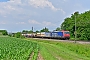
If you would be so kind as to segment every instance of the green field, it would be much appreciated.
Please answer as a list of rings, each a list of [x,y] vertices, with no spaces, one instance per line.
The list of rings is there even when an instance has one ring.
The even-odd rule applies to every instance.
[[[0,60],[37,60],[38,55],[38,51],[39,52],[43,59],[44,60],[90,60],[90,44],[81,44],[73,43],[65,42],[49,41],[44,40],[32,39],[21,39],[6,37],[0,37]]]
[[[33,42],[20,39],[7,37],[0,37],[0,60],[28,60],[31,54],[32,56],[32,53],[35,53],[32,57],[31,59],[34,60],[37,58],[38,52],[39,47],[37,43],[33,43]]]
[[[34,39],[30,39],[28,40],[33,41],[39,44],[40,48],[40,52],[42,55],[44,59],[45,60],[90,60],[90,44],[80,44],[76,43],[64,42],[50,41],[42,40]]]

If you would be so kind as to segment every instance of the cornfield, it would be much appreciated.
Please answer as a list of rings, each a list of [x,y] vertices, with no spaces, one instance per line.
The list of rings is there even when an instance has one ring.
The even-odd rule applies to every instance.
[[[37,58],[38,53],[39,49],[39,45],[37,43],[33,43],[33,42],[20,39],[7,37],[0,37],[0,60],[29,60],[31,57],[32,60],[36,60]],[[34,53],[32,57],[29,56],[32,55],[33,52]]]

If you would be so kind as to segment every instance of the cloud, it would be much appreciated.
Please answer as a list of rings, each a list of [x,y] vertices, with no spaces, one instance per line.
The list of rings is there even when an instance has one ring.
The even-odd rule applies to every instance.
[[[16,10],[13,6],[9,5],[3,7],[6,9],[9,10]]]
[[[27,24],[24,22],[17,22],[19,23],[15,23],[18,24]]]
[[[44,21],[41,23],[46,26],[55,26],[57,25],[50,22]]]
[[[65,1],[67,0],[62,0]]]
[[[34,20],[29,20],[28,22],[31,24],[40,24],[40,23]]]
[[[15,2],[14,0],[11,0],[7,2],[2,2],[0,3],[0,14],[2,14],[2,15],[11,14],[11,12],[13,12],[13,11],[16,12],[17,11],[17,12],[20,12],[21,8],[17,6],[20,5],[20,2],[19,2],[20,0],[16,0]],[[16,1],[18,1],[16,2]]]
[[[29,24],[31,24],[43,26],[55,26],[57,25],[51,22],[45,21],[39,22],[35,20],[28,20]]]
[[[21,4],[21,1],[23,0],[10,0],[10,2]]]
[[[0,16],[2,13],[2,15],[6,14],[1,8],[0,10]]]
[[[0,3],[1,7],[0,5],[0,14],[9,14],[14,11],[15,12],[21,13],[26,11],[24,10],[28,10],[24,8],[27,7],[28,7],[28,9],[32,6],[36,8],[45,8],[45,9],[49,8],[54,11],[58,11],[58,10],[62,12],[64,15],[65,13],[65,11],[64,10],[60,8],[57,8],[52,4],[53,3],[48,0],[11,0],[7,2]],[[1,10],[2,7],[3,10]],[[8,11],[8,12],[7,13],[7,11]]]
[[[63,10],[61,9],[55,8],[54,6],[50,1],[46,0],[30,0],[29,3],[31,5],[37,8],[41,7],[42,8],[48,7],[55,11],[59,10]]]
[[[0,24],[8,24],[6,22],[2,21],[1,20]]]

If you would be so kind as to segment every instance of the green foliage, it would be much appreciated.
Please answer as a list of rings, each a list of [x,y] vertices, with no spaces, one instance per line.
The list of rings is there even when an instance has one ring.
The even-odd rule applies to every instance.
[[[12,37],[12,35],[10,33],[8,36]]]
[[[49,29],[45,27],[45,29],[44,27],[41,31],[40,29],[40,32],[49,32]]]
[[[27,33],[33,33],[33,31],[31,30]]]
[[[24,38],[26,37],[21,35],[20,38]]]
[[[33,33],[33,31],[31,30],[23,30],[22,33]]]
[[[4,35],[8,35],[8,34],[7,30],[0,30],[0,32]]]
[[[24,38],[26,37],[21,35],[23,34],[20,32],[16,32],[18,33],[13,34],[13,37],[20,38]]]
[[[37,43],[37,46],[33,47],[37,49],[34,49],[34,54],[32,58],[30,59],[33,60],[37,60],[39,49],[39,45]]]
[[[37,30],[36,33],[41,32]]]
[[[56,31],[60,31],[61,29],[62,28],[58,27],[57,26]]]
[[[15,35],[15,37],[20,38],[21,36],[21,32],[17,32]]]
[[[90,40],[90,11],[86,11],[86,12],[79,14],[79,12],[75,12],[75,13],[70,16],[72,17],[65,18],[64,22],[62,23],[61,28],[63,30],[69,30],[71,35],[71,38],[74,38],[75,34],[74,35],[75,31],[75,19],[76,21],[76,29],[77,39],[82,40]]]
[[[0,60],[28,60],[28,58],[29,58],[31,53],[35,51],[36,52],[38,52],[39,46],[38,47],[37,43],[33,43],[33,42],[20,39],[7,37],[0,37]],[[37,58],[38,57],[34,57],[34,60]],[[36,56],[38,53],[35,53]]]

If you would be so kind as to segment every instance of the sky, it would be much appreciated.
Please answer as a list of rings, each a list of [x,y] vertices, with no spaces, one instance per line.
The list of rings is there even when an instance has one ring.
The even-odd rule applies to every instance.
[[[58,27],[60,27],[60,26],[64,21],[64,19],[71,16],[71,14],[72,14],[77,11],[80,13],[82,13],[86,11],[90,10],[90,5],[89,7],[90,3],[89,4],[90,0],[0,0],[0,29],[4,30],[2,29],[4,29],[8,31],[9,32],[16,32],[24,30],[31,30],[33,26],[34,30],[34,31],[39,30],[40,30],[46,27],[50,30],[54,30]]]

